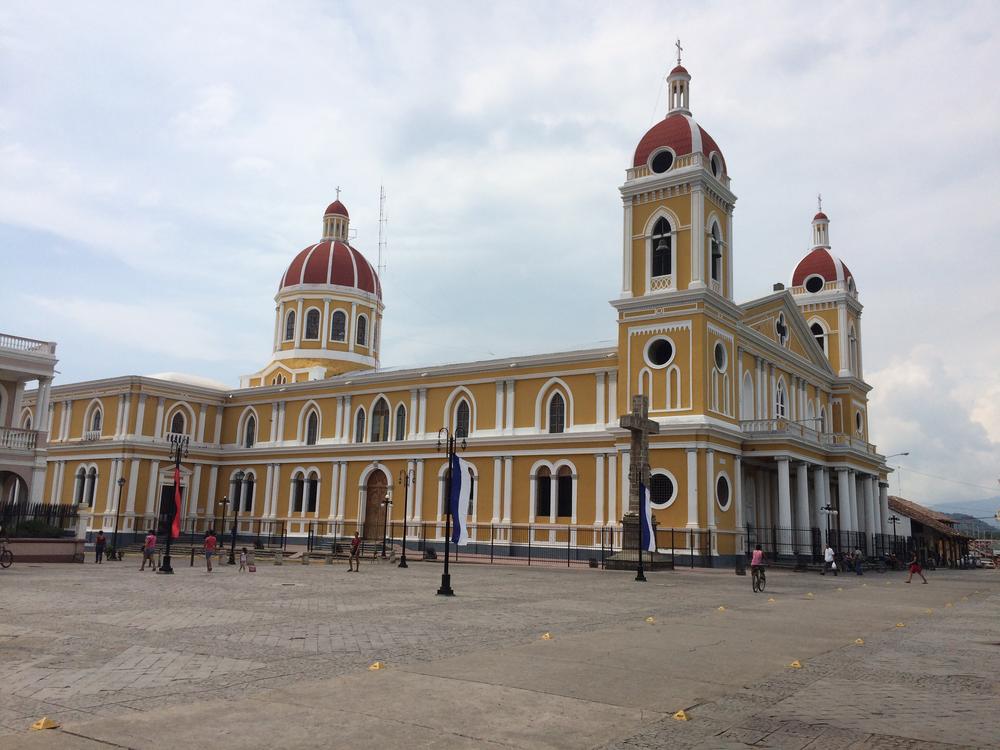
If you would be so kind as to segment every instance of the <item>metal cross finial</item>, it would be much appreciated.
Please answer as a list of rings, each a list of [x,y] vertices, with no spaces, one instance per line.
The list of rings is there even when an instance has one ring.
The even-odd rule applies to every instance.
[[[336,188],[336,199],[339,200],[341,189],[338,185]]]
[[[683,47],[681,45],[680,39],[678,38],[675,45],[677,49],[677,64],[681,66],[681,52],[683,51]]]
[[[818,207],[818,211],[822,212],[822,197],[821,193],[817,195]]]

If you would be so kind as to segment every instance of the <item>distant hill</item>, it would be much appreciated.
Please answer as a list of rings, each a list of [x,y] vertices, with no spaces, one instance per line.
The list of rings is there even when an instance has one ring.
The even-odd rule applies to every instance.
[[[959,513],[947,513],[945,514],[956,521],[955,528],[961,533],[973,538],[996,538],[1000,539],[1000,528],[994,525],[981,520],[967,514]]]
[[[995,514],[1000,508],[1000,496],[981,500],[967,501],[947,501],[930,506],[936,511],[952,516],[965,516],[966,518],[979,519],[981,523],[987,524],[994,532],[1000,530],[1000,524],[994,520]]]

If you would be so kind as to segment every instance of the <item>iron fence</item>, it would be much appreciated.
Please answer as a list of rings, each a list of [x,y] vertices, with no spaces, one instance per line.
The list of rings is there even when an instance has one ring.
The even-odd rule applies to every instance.
[[[15,537],[22,534],[33,536],[56,529],[65,533],[76,529],[78,515],[77,507],[73,505],[14,502],[0,502],[0,523],[6,536]]]

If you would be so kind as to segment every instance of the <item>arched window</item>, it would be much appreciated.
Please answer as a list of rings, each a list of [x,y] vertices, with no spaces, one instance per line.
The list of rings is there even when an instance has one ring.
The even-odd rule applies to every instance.
[[[253,508],[255,481],[255,477],[252,472],[248,472],[245,476],[244,480],[243,497],[243,511],[252,513]]]
[[[536,517],[549,518],[551,511],[551,475],[550,470],[546,467],[541,467],[536,474],[536,506],[535,513]]]
[[[277,374],[273,376],[271,383],[273,385],[284,385],[287,381],[283,374]]]
[[[359,409],[356,417],[355,434],[355,443],[363,443],[365,440],[365,413],[363,409]]]
[[[336,310],[332,316],[330,337],[332,341],[342,342],[346,340],[346,314],[341,310]]]
[[[306,481],[306,512],[311,513],[315,513],[317,509],[317,504],[319,477],[316,472],[310,472]]]
[[[549,401],[549,417],[548,433],[560,433],[564,432],[565,422],[565,402],[562,395],[556,392]]]
[[[748,370],[744,375],[742,384],[740,410],[742,420],[750,420],[754,419],[755,406],[754,403],[754,389],[752,377]]]
[[[30,413],[26,413],[22,421],[22,429],[28,430],[32,430],[32,418]]]
[[[405,439],[406,410],[403,404],[399,404],[396,411],[395,424],[395,440],[400,441]]]
[[[172,418],[171,423],[170,432],[177,434],[185,434],[185,419],[183,414],[181,411],[177,411]]]
[[[97,474],[97,469],[92,467],[87,474],[87,478],[85,498],[85,502],[89,507],[93,507],[96,490]]]
[[[286,341],[290,341],[294,339],[295,331],[295,310],[289,310],[286,316],[285,324],[284,339]]]
[[[654,226],[650,240],[651,250],[651,277],[671,275],[672,271],[672,241],[670,224],[666,219],[661,217]]]
[[[318,340],[320,327],[320,311],[312,307],[306,314],[305,327],[305,339],[312,340]]]
[[[779,381],[776,389],[775,406],[775,418],[786,418],[787,414],[787,396],[784,381]]]
[[[319,418],[317,412],[314,410],[309,413],[306,422],[306,445],[314,445],[317,443],[319,430]]]
[[[297,513],[302,511],[305,491],[305,478],[302,472],[297,472],[293,478],[293,485],[292,512]]]
[[[102,411],[99,407],[95,408],[91,416],[90,431],[100,432],[102,428]]]
[[[719,228],[718,224],[713,222],[711,232],[710,244],[711,252],[711,279],[721,283],[722,265],[722,246]]]
[[[556,515],[558,517],[571,518],[573,514],[573,504],[572,500],[573,490],[573,481],[572,470],[567,466],[562,466],[557,473],[557,492]]]
[[[377,442],[388,441],[389,437],[389,407],[385,399],[381,398],[375,404],[372,409],[371,436],[371,442]]]
[[[819,322],[813,322],[810,326],[810,330],[814,337],[817,343],[824,353],[827,353],[827,337],[826,332],[823,327]]]
[[[80,467],[77,472],[76,477],[76,483],[74,495],[74,501],[78,504],[85,502],[85,491],[87,480],[87,473],[85,467]]]
[[[358,317],[356,326],[357,330],[356,335],[356,345],[365,346],[367,341],[367,318],[362,315]]]
[[[852,323],[849,329],[849,337],[848,341],[849,345],[849,365],[852,375],[858,376],[858,348],[856,331]]]
[[[244,429],[244,447],[251,448],[255,444],[256,432],[256,419],[254,415],[250,415],[246,421]]]
[[[470,408],[468,402],[462,398],[456,409],[454,434],[456,438],[465,438],[469,436],[470,420]]]

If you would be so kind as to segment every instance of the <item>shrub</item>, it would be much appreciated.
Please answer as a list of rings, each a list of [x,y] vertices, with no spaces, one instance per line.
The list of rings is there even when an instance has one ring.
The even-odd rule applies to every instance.
[[[11,537],[36,538],[61,538],[64,534],[63,529],[57,526],[54,526],[41,519],[30,519],[8,529],[6,533]]]

